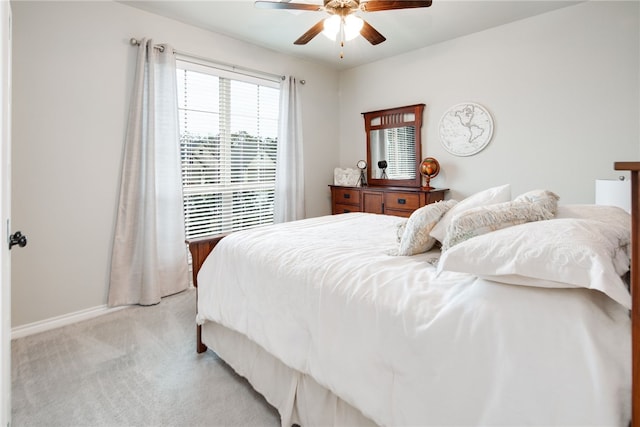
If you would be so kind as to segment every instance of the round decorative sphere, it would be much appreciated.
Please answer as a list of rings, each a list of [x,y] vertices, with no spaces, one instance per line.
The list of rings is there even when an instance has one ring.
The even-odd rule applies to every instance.
[[[420,165],[420,172],[422,176],[432,178],[438,175],[440,170],[440,166],[438,162],[435,158],[431,157],[426,157]]]

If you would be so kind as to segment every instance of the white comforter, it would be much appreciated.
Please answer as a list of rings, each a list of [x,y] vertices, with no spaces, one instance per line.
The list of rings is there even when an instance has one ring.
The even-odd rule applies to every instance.
[[[630,416],[630,324],[627,311],[600,292],[582,289],[547,289],[499,284],[464,274],[446,272],[435,278],[435,267],[426,261],[439,255],[438,251],[406,258],[388,255],[396,246],[396,227],[403,219],[389,216],[355,213],[304,220],[236,233],[224,238],[204,264],[198,276],[198,322],[212,320],[244,334],[292,368],[309,375],[380,425],[626,425]]]

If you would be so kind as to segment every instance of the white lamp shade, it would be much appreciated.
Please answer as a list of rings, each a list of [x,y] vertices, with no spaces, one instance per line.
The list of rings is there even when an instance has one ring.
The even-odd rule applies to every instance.
[[[347,15],[349,16],[345,17],[344,23],[345,39],[348,41],[353,39],[359,35],[362,28],[365,22],[360,18],[356,16],[352,15]]]
[[[336,41],[337,35],[340,30],[341,21],[339,15],[332,15],[332,16],[324,20],[324,28],[322,34],[330,39]]]
[[[344,31],[344,38],[346,41],[350,41],[359,35],[364,23],[362,19],[356,16],[349,15],[343,18],[337,15],[333,15],[330,17],[325,19],[324,21],[322,34],[328,38],[334,41],[338,38],[340,31]]]
[[[631,191],[630,180],[596,180],[595,193],[595,204],[600,205],[618,206],[619,207],[630,213],[631,209]]]

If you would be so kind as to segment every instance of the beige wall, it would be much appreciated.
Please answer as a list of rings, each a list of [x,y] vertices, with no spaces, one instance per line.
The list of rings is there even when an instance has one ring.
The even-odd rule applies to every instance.
[[[599,1],[584,3],[338,73],[325,67],[269,51],[112,2],[14,2],[13,79],[13,230],[22,229],[30,238],[28,247],[12,254],[13,327],[103,305],[106,301],[109,261],[124,131],[136,51],[127,44],[130,37],[150,36],[184,51],[272,73],[295,75],[308,81],[304,88],[305,154],[307,212],[310,217],[330,213],[328,188],[335,166],[351,167],[366,154],[361,112],[416,103],[426,103],[423,154],[439,158],[443,172],[433,183],[451,188],[456,199],[493,185],[511,182],[514,193],[545,187],[556,191],[565,203],[593,203],[594,179],[618,176],[611,168],[614,160],[637,160],[640,153],[640,5],[636,2]],[[448,107],[463,101],[479,102],[492,112],[495,122],[494,139],[484,151],[472,157],[454,157],[441,148],[437,133],[438,120]]]
[[[340,161],[343,166],[353,165],[366,155],[361,112],[418,103],[426,103],[423,131],[423,155],[437,157],[443,170],[431,185],[451,188],[453,198],[460,198],[490,186],[511,183],[514,195],[538,187],[557,191],[563,203],[594,203],[594,179],[618,177],[612,162],[619,160],[638,160],[640,152],[640,24],[640,2],[595,1],[580,4],[484,31],[343,72],[340,79],[340,118],[349,118],[340,122]],[[485,150],[472,157],[456,157],[445,151],[440,142],[437,129],[440,118],[449,107],[467,101],[480,103],[491,111],[495,124],[494,138]]]
[[[338,76],[336,71],[211,33],[114,2],[43,2],[13,1],[13,228],[28,234],[29,246],[13,253],[12,290],[12,327],[100,306],[106,303],[108,275],[124,133],[137,51],[129,45],[129,38],[148,36],[182,51],[275,74],[289,74],[307,80],[303,90],[303,102],[307,213],[309,217],[331,213],[326,184],[331,181],[338,154],[337,133]]]

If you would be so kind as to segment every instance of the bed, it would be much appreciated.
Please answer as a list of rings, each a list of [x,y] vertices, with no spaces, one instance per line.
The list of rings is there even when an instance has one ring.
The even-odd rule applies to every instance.
[[[363,213],[351,213],[303,220],[189,242],[198,292],[198,353],[211,348],[280,412],[282,425],[627,425],[632,416],[631,297],[623,279],[629,267],[629,246],[636,247],[637,224],[620,208],[553,204],[536,192],[513,198],[503,185],[462,200],[433,206],[418,220]],[[621,163],[617,167],[628,169],[635,164]],[[636,194],[637,168],[632,174]],[[509,212],[495,214],[497,205]]]

